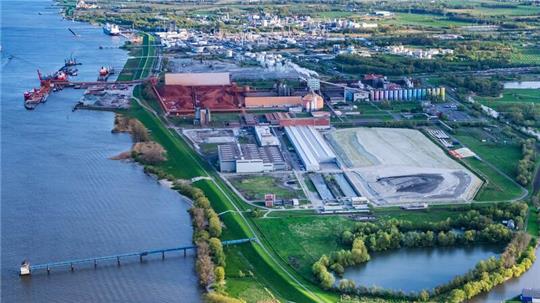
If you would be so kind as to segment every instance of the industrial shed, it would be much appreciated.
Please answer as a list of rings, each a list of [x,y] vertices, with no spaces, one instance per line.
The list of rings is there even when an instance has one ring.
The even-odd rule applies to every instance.
[[[195,86],[226,86],[231,85],[230,74],[228,73],[165,73],[165,85]]]
[[[258,108],[279,107],[286,107],[303,106],[302,96],[245,96],[245,104],[246,108]]]
[[[328,145],[320,133],[313,126],[286,126],[285,131],[287,136],[293,145],[299,156],[307,171],[316,171],[320,170],[320,163],[332,163],[336,161],[336,155]]]
[[[279,170],[285,170],[289,168],[277,146],[267,146],[259,147],[254,144],[224,144],[218,146],[219,164],[221,172],[251,173],[262,172],[267,172]]]

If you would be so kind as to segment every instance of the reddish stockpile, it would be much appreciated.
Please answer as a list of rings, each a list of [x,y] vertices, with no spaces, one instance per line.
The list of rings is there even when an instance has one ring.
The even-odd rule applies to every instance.
[[[228,112],[241,111],[244,106],[244,93],[250,90],[248,87],[239,87],[235,84],[223,86],[192,86],[170,85],[164,85],[160,87],[154,87],[163,108],[170,115],[178,115],[193,114],[196,107],[205,108],[218,112]]]

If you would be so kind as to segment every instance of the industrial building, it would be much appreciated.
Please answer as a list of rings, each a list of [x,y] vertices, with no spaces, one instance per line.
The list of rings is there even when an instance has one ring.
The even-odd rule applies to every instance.
[[[276,146],[267,146],[259,147],[254,144],[224,144],[218,146],[219,166],[221,172],[251,173],[264,172],[268,172],[287,169],[287,165],[278,147]]]
[[[245,96],[245,104],[246,108],[266,108],[283,107],[287,107],[302,106],[303,102],[301,96]]]
[[[299,156],[307,171],[316,171],[320,170],[320,163],[335,163],[336,159],[336,155],[328,145],[322,136],[316,128],[312,126],[286,126],[285,131],[287,136],[293,145]]]
[[[280,144],[279,140],[271,131],[270,127],[266,126],[255,126],[254,128],[256,136],[257,141],[260,146],[279,146]]]
[[[313,92],[310,92],[303,96],[286,96],[264,95],[260,93],[248,93],[244,100],[246,108],[282,108],[301,107],[308,111],[317,110],[321,110],[324,106],[324,102],[323,98],[319,95]]]
[[[165,73],[165,85],[195,86],[224,86],[231,85],[230,74],[228,73]]]
[[[161,106],[168,115],[194,115],[197,108],[202,108],[218,112],[223,112],[240,111],[244,103],[243,94],[250,89],[247,87],[240,87],[230,81],[230,73],[166,73],[165,78],[164,85],[153,82],[153,89],[160,102]]]
[[[374,90],[370,91],[369,98],[372,101],[412,101],[427,100],[437,98],[439,98],[444,101],[446,96],[445,87],[439,87],[435,88],[420,88],[398,89]]]

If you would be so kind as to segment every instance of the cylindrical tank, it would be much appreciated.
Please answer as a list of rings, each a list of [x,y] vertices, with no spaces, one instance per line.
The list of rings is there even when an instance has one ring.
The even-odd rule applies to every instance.
[[[413,89],[413,100],[418,100],[418,89]]]
[[[384,100],[388,100],[389,98],[389,91],[388,90],[384,90]]]
[[[389,99],[393,101],[395,101],[395,90],[390,90],[389,93]]]
[[[435,91],[435,96],[440,96],[440,88],[436,88]]]
[[[380,91],[376,90],[375,93],[375,99],[376,101],[380,100]]]
[[[423,100],[425,100],[427,95],[427,91],[424,87],[421,91],[421,95]]]
[[[373,101],[374,101],[374,91],[372,91],[374,90],[370,91],[369,96],[370,100]]]
[[[405,90],[401,89],[399,91],[399,100],[402,101],[405,99],[404,95],[404,91]]]
[[[441,87],[441,90],[440,95],[443,101],[445,100],[445,87]]]
[[[413,99],[412,93],[413,95],[413,90],[411,89],[407,89],[407,100],[409,100],[409,101]]]

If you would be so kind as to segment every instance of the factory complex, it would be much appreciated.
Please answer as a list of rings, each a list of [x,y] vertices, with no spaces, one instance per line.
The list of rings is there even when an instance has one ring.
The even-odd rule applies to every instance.
[[[368,127],[335,129],[331,120],[342,121],[343,112],[354,119],[367,119],[355,108],[371,103],[376,105],[379,101],[425,105],[444,102],[446,95],[445,87],[420,88],[407,78],[391,82],[382,75],[369,74],[356,83],[332,83],[311,79],[292,86],[276,79],[272,86],[254,88],[245,83],[241,85],[234,81],[229,73],[166,73],[162,83],[154,83],[153,88],[164,111],[171,117],[193,118],[193,125],[200,127],[184,131],[197,150],[213,163],[223,178],[240,186],[237,190],[243,190],[241,181],[250,182],[261,179],[274,182],[274,187],[257,188],[262,194],[274,197],[261,205],[298,205],[294,207],[312,207],[323,213],[366,212],[368,204],[379,206],[394,205],[407,205],[411,203],[470,202],[484,182],[455,160],[476,155],[458,149],[452,150],[454,143],[444,131],[435,127],[424,129],[425,134],[413,129]],[[291,202],[281,190],[290,190],[294,187],[306,200],[300,204]],[[430,110],[439,109],[451,114],[453,109],[452,105],[438,107],[431,105]],[[218,127],[210,128],[217,116],[227,119]],[[438,142],[439,146],[429,140],[427,136]],[[251,203],[264,203],[260,199]]]

